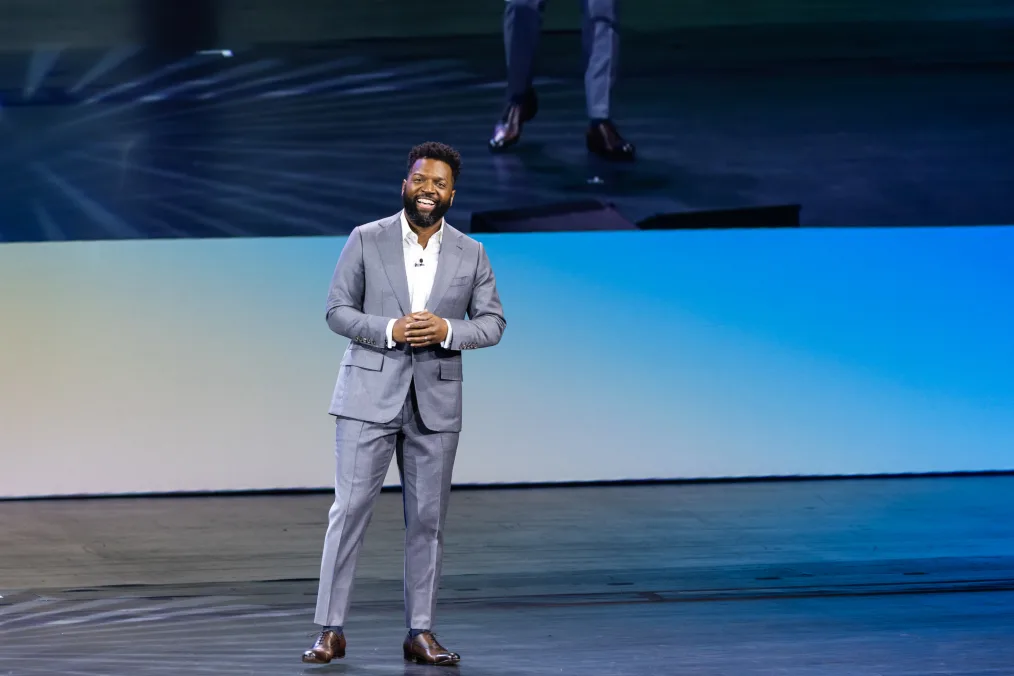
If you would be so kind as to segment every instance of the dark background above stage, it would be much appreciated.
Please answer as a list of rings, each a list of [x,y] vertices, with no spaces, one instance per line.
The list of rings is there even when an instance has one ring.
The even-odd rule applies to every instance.
[[[504,0],[442,0],[437,12],[432,5],[396,0],[352,3],[323,0],[81,0],[1,0],[0,43],[8,50],[30,50],[39,44],[59,44],[76,47],[106,47],[149,40],[154,26],[172,27],[172,17],[188,17],[185,24],[199,31],[212,22],[216,34],[227,42],[241,44],[291,42],[313,43],[354,39],[480,35],[498,32]],[[863,24],[977,22],[996,25],[1014,20],[1014,2],[990,0],[756,0],[707,0],[639,1],[623,0],[622,21],[628,30],[640,33],[662,33],[689,28],[839,24]],[[579,16],[579,0],[549,0],[544,27],[549,31],[574,30]],[[860,39],[855,47],[867,48]]]
[[[1014,223],[1014,72],[1013,3],[763,3],[749,10],[734,3],[627,3],[621,82],[615,95],[616,120],[639,149],[640,160],[633,166],[609,166],[590,160],[583,146],[584,104],[577,33],[546,33],[541,54],[541,110],[514,153],[493,157],[484,148],[503,99],[502,2],[463,3],[460,11],[425,12],[410,3],[386,2],[344,7],[322,2],[107,2],[86,3],[6,2],[0,58],[0,241],[166,237],[278,236],[346,233],[357,224],[396,212],[405,151],[419,140],[441,139],[462,149],[467,164],[450,222],[467,230],[473,212],[596,199],[612,203],[632,222],[660,213],[799,204],[803,226],[977,225]],[[577,28],[576,3],[556,1],[547,15],[547,29]],[[232,57],[194,54],[200,48],[231,49]],[[402,39],[413,31],[440,39]]]

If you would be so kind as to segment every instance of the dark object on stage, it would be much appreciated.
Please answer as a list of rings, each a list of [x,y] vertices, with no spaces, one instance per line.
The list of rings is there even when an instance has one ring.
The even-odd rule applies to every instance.
[[[800,227],[800,205],[784,205],[731,209],[667,213],[649,217],[635,224],[618,212],[614,205],[592,200],[579,201],[503,210],[478,212],[473,213],[471,221],[471,233],[571,232],[598,231],[764,228]]]
[[[636,230],[637,226],[619,213],[614,206],[593,200],[581,201],[505,210],[478,212],[473,213],[471,221],[471,232],[476,233],[563,232]]]
[[[637,223],[638,228],[645,230],[761,228],[800,227],[800,205],[781,205],[777,206],[756,207],[736,209],[681,212],[655,215]]]

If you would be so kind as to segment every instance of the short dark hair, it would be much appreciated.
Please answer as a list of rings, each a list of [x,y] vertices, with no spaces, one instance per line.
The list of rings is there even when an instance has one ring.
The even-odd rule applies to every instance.
[[[451,169],[453,179],[456,183],[460,174],[462,161],[459,152],[450,146],[439,142],[425,142],[412,148],[408,156],[407,167],[410,172],[416,162],[421,159],[430,159],[445,162]]]

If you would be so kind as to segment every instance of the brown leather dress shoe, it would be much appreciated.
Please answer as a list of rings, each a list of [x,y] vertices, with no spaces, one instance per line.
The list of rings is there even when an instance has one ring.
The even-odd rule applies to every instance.
[[[588,150],[605,159],[612,161],[631,161],[635,159],[636,152],[634,146],[621,136],[613,123],[609,120],[589,126],[586,139]]]
[[[534,118],[538,110],[538,101],[534,90],[529,90],[526,94],[524,99],[521,103],[513,102],[508,105],[501,119],[497,124],[489,143],[490,152],[500,152],[516,144],[520,139],[523,124]]]
[[[403,645],[405,659],[417,663],[441,666],[452,666],[460,663],[460,656],[443,648],[431,632],[424,632],[414,637],[409,632]]]
[[[320,664],[326,664],[335,659],[345,658],[346,642],[344,635],[330,630],[324,630],[318,637],[312,648],[303,653],[302,660],[305,663]]]

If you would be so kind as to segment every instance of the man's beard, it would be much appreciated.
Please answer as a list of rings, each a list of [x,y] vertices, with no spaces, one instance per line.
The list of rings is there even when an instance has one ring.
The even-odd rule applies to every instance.
[[[421,228],[428,228],[438,223],[448,211],[450,206],[448,202],[436,200],[434,207],[429,213],[420,212],[414,198],[407,195],[407,194],[403,196],[403,205],[405,209],[406,216],[411,223]]]

